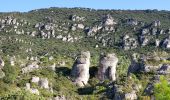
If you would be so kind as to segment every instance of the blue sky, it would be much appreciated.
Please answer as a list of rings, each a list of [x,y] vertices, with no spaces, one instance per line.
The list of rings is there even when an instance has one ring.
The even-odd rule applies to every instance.
[[[2,0],[0,4],[0,12],[6,12],[17,11],[24,12],[29,11],[35,9],[45,8],[54,7],[83,7],[87,8],[102,9],[133,9],[131,10],[138,9],[136,10],[143,9],[151,9],[166,10],[170,10],[170,0]]]

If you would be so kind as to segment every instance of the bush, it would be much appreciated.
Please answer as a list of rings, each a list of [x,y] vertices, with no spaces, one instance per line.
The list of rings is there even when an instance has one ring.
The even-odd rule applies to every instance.
[[[11,64],[6,64],[4,67],[3,71],[5,72],[5,76],[3,80],[4,80],[5,83],[14,83],[14,82],[16,79],[19,73],[19,71],[17,67],[13,66],[9,65]]]
[[[154,89],[154,95],[156,99],[157,100],[170,100],[170,84],[169,86],[167,79],[166,81],[165,77],[161,76],[160,79],[160,83],[155,84]]]

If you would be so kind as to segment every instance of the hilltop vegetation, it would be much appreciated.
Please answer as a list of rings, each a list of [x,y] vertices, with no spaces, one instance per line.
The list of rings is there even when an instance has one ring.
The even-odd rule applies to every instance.
[[[60,100],[77,100],[81,99],[85,100],[110,99],[135,99],[148,100],[154,97],[158,98],[162,91],[160,87],[165,84],[166,91],[164,92],[169,93],[169,84],[168,86],[170,67],[170,26],[170,11],[144,10],[98,10],[83,8],[50,8],[48,9],[40,9],[22,13],[18,12],[0,13],[0,57],[1,55],[0,64],[0,99],[5,100],[45,100],[49,99]],[[71,74],[73,65],[75,63],[81,62],[81,60],[76,60],[81,51],[90,51],[90,67],[89,69],[90,77],[87,83],[84,87],[80,87],[74,84]],[[97,77],[97,75],[102,54],[108,54],[108,53],[114,53],[117,57],[113,59],[118,59],[115,80],[105,79],[101,81]],[[163,75],[166,79],[166,82],[160,83],[159,77]],[[104,59],[109,59],[108,55]],[[85,59],[81,55],[80,58]],[[166,99],[165,95],[161,95]]]

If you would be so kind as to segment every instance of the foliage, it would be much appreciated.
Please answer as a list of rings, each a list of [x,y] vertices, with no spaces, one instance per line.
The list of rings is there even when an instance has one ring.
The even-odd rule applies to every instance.
[[[154,95],[156,99],[157,100],[169,100],[170,98],[170,94],[169,96],[170,92],[170,86],[168,82],[165,77],[161,76],[160,79],[160,83],[156,83],[154,86]]]

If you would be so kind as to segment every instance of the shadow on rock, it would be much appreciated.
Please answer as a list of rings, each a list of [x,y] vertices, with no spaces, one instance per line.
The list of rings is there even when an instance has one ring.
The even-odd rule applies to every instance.
[[[92,78],[96,76],[97,74],[98,68],[96,66],[92,66],[92,68],[91,66],[89,70],[90,76],[90,78]]]

